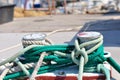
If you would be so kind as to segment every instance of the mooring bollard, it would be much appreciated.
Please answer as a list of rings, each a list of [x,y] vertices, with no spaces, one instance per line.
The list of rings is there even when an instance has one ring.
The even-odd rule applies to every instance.
[[[101,33],[97,32],[80,32],[82,33],[78,33],[77,36],[80,41],[80,43],[82,43],[94,40],[100,37],[101,35]],[[84,48],[89,49],[92,47],[96,45],[97,44],[92,44],[90,45]]]
[[[51,41],[46,38],[47,37],[46,34],[42,33],[35,33],[31,34],[28,34],[24,36],[23,35],[22,42],[24,48],[30,45],[47,45],[51,44]]]

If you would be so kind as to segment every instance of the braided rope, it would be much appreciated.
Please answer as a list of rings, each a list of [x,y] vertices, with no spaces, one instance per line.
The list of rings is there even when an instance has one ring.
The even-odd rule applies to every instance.
[[[40,56],[40,57],[35,67],[33,72],[32,73],[32,74],[29,79],[30,80],[35,80],[36,74],[37,76],[38,71],[42,64],[44,57],[47,55],[44,51]]]
[[[3,80],[4,76],[6,76],[6,75],[9,71],[10,69],[13,65],[13,63],[8,63],[4,65],[5,69],[4,70],[0,76],[0,80]]]
[[[7,63],[7,61],[9,62],[14,61],[16,59],[16,57],[19,57],[21,54],[24,54],[24,57],[26,57],[26,59],[33,58],[33,60],[36,58],[38,60],[39,59],[39,56],[38,55],[40,55],[40,53],[44,52],[45,51],[45,52],[51,52],[50,56],[53,56],[53,52],[55,54],[54,56],[54,58],[49,58],[49,56],[45,57],[44,59],[46,59],[46,62],[47,60],[53,60],[53,61],[56,61],[58,64],[63,64],[63,63],[65,64],[73,61],[75,64],[79,65],[79,75],[78,78],[79,80],[82,80],[83,67],[85,66],[85,69],[88,69],[86,68],[86,65],[87,67],[91,67],[91,66],[88,66],[89,64],[91,64],[94,59],[94,62],[93,63],[97,63],[98,64],[98,63],[103,63],[104,61],[108,61],[109,62],[109,61],[114,61],[110,58],[108,56],[106,59],[103,53],[103,48],[100,48],[104,46],[101,46],[103,42],[103,40],[102,39],[104,38],[102,36],[95,40],[89,42],[83,43],[82,44],[79,44],[79,41],[78,40],[75,40],[75,50],[73,46],[72,49],[68,48],[69,47],[69,45],[60,45],[58,46],[58,45],[47,45],[47,46],[41,46],[41,45],[32,45],[25,48],[23,51],[20,51],[19,53],[12,57],[12,59],[9,58],[9,59],[6,60],[0,63],[0,65]],[[109,80],[109,76],[106,74],[107,73],[107,70],[106,71],[104,67],[102,68],[102,65],[100,69],[103,71],[103,73],[105,73],[105,75],[107,76],[107,80]],[[97,44],[88,50],[85,49],[85,47],[92,44]],[[94,65],[94,64],[92,64],[92,69],[95,69],[96,68],[96,64]],[[41,71],[42,69],[40,69],[40,71],[38,71],[38,73],[44,73],[45,71],[43,70],[42,72]],[[66,54],[68,52],[71,52],[67,50],[73,50],[71,54]],[[60,57],[60,60],[59,57],[57,57],[55,56],[56,54],[60,56],[62,56],[62,57]],[[7,77],[10,77],[10,75],[7,76],[7,77],[5,77],[5,79],[8,79]],[[114,65],[115,63],[111,62],[111,64],[113,64]],[[67,62],[64,62],[67,61],[69,59],[70,61]],[[21,76],[18,73],[17,76]],[[67,57],[67,59],[64,58],[63,57]],[[119,66],[117,65],[117,68],[120,69],[118,68]],[[61,52],[58,52],[58,51],[61,51]],[[30,53],[29,55],[28,53]],[[92,53],[91,55],[90,53]],[[93,57],[95,58],[93,59]],[[80,59],[79,61],[78,59]],[[114,67],[116,67],[116,65]],[[95,66],[94,68],[93,66]],[[51,69],[49,71],[51,71]],[[52,69],[53,71],[54,69]],[[93,60],[90,59],[93,59]],[[54,52],[54,51],[56,51]],[[63,52],[65,52],[63,53]],[[87,55],[87,54],[89,54]],[[34,58],[34,57],[36,57]],[[96,58],[98,58],[96,59]],[[23,62],[25,62],[23,61]],[[88,63],[90,63],[88,64]],[[42,68],[44,68],[42,67]],[[87,70],[87,71],[89,71]],[[30,72],[32,72],[30,71]],[[46,71],[46,72],[48,72]],[[24,74],[24,73],[22,75]],[[74,49],[74,50],[73,49]],[[25,53],[25,54],[24,53]],[[70,55],[71,55],[71,56]],[[71,59],[71,60],[70,59]],[[91,61],[91,62],[90,61]],[[52,67],[53,68],[53,67]],[[91,69],[91,68],[90,68]],[[98,70],[99,71],[99,70]],[[16,74],[15,75],[16,75]]]
[[[39,40],[40,41],[36,40],[22,40],[22,43],[24,47],[26,47],[30,45],[48,45],[53,44],[52,41],[46,38],[44,38],[46,39],[41,41]]]
[[[20,67],[18,66],[14,66],[16,67],[11,68],[8,73],[11,74],[9,73],[13,73],[21,71]],[[26,63],[28,64],[24,64],[24,67],[27,69],[33,68],[36,64],[34,63]]]
[[[88,61],[88,55],[86,54],[90,54],[97,49],[103,44],[103,37],[101,34],[101,36],[94,40],[87,42],[85,42],[81,44],[79,44],[79,40],[75,40],[75,48],[73,52],[72,50],[71,57],[72,59],[75,64],[79,65],[79,69],[78,80],[82,80],[83,70],[84,66]],[[85,47],[91,45],[92,44],[97,44],[88,50],[85,50]],[[80,54],[80,59],[79,60],[77,59]]]
[[[106,80],[110,80],[110,71],[102,64],[98,64],[97,69],[98,72],[101,72],[105,74],[106,78]]]
[[[55,51],[63,51],[67,53],[70,53],[72,49],[73,50],[74,48],[73,46],[70,46],[70,45],[47,45],[47,46],[35,46],[32,48],[32,50],[35,50],[36,53],[35,53],[33,51],[31,52],[29,51],[31,49],[30,46],[26,47],[24,50],[28,50],[28,52],[27,53],[30,53],[33,54],[34,53],[34,56],[32,55],[32,56],[29,56],[31,58],[31,57],[35,57],[32,60],[35,60],[35,58],[37,58],[37,54],[39,55],[40,53],[42,53],[42,52],[46,52],[46,51],[53,52],[54,49]],[[56,56],[51,54],[51,55],[46,56],[44,59],[45,61],[48,61],[51,60],[57,62],[60,65],[66,64],[72,62],[72,60],[70,58],[66,58],[67,55],[65,56],[65,55],[63,55],[65,58],[62,57],[60,57],[60,59],[59,59],[59,56]],[[38,74],[45,73],[45,72],[48,72],[52,70],[52,71],[58,69],[54,67],[56,65],[52,66],[52,67],[46,68],[46,66],[43,66],[39,69]],[[10,78],[15,78],[20,76],[25,76],[25,74],[24,73],[18,72],[17,73],[13,73],[13,74],[8,75],[5,77],[6,80],[10,79]],[[27,60],[29,61],[29,59],[26,57]],[[97,51],[99,51],[99,47]],[[38,62],[39,56],[37,60]],[[100,49],[102,49],[101,46]],[[96,52],[96,53],[99,53],[99,52]],[[56,55],[59,55],[60,53]],[[23,62],[26,62],[23,60]],[[33,72],[30,70],[30,72]],[[32,47],[33,45],[31,45]],[[29,48],[29,50],[27,48]],[[91,56],[92,54],[90,54]],[[26,55],[26,53],[25,54]],[[26,51],[25,51],[26,52]],[[37,52],[36,51],[37,51]],[[101,52],[100,52],[101,53]],[[63,54],[63,53],[62,53]],[[104,56],[104,55],[103,55]],[[93,59],[93,58],[92,58]],[[69,61],[68,61],[69,60]],[[31,61],[30,61],[31,62]],[[62,66],[61,66],[62,67]]]
[[[29,72],[19,60],[17,57],[14,61],[22,70],[28,77],[30,74]]]
[[[25,40],[23,41],[23,45],[25,45],[24,47],[29,46],[30,45],[36,44],[36,45],[49,45],[49,44],[52,44],[52,41],[46,38],[45,41],[43,41],[41,42],[41,41],[35,41],[33,42],[33,41],[25,41]],[[75,30],[76,29],[78,30],[81,26],[80,27],[75,27],[75,28],[68,28],[68,29],[59,29],[59,30],[55,30],[55,31],[53,31],[47,34],[48,37],[49,35],[56,33],[56,32],[60,32],[60,31],[71,31],[71,30]],[[4,52],[4,51],[10,50],[10,49],[16,48],[16,47],[20,46],[21,44],[19,44],[0,50],[0,52]],[[7,73],[6,72],[8,72],[9,71],[11,74],[12,72],[18,71],[18,68],[15,67],[13,67],[17,69],[14,69],[13,68],[11,70],[10,69],[8,70],[7,68],[5,71],[3,72],[5,76]],[[30,64],[27,64],[27,65],[26,64],[24,65],[26,69],[27,68],[27,69],[33,67],[33,65]],[[4,62],[6,63],[6,61],[3,61],[3,64]],[[10,58],[9,59],[10,59]],[[7,59],[8,60],[8,59]],[[3,66],[2,66],[3,67]],[[5,66],[4,67],[5,67]],[[5,73],[4,72],[5,72]],[[6,74],[5,73],[6,73]]]

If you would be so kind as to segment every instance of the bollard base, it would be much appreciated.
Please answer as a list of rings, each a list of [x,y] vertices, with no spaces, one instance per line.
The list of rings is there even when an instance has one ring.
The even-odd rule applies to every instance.
[[[71,66],[67,68],[62,69],[54,71],[55,72],[44,73],[46,74],[41,74],[36,76],[36,80],[79,80],[77,79],[78,73],[78,66],[74,65],[76,66]],[[104,74],[100,73],[83,73],[83,80],[106,80],[106,78]],[[110,77],[111,75],[111,68],[109,64],[105,64],[106,68],[108,68],[110,71]],[[28,78],[24,79],[27,80],[28,80]]]

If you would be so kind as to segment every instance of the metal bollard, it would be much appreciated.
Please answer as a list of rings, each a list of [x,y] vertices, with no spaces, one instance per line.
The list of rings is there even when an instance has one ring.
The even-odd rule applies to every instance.
[[[80,43],[82,43],[94,40],[100,37],[102,34],[98,32],[82,32],[78,34],[77,35],[77,36],[79,40]],[[93,44],[91,45],[90,45],[84,48],[87,50],[94,46],[95,45],[97,44]]]
[[[32,33],[34,34],[29,34],[25,35],[22,39],[22,43],[24,48],[30,45],[43,45],[45,42],[46,34],[42,33]]]

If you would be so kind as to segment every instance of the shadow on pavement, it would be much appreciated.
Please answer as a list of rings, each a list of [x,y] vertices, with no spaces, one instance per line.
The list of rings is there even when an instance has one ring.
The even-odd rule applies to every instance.
[[[103,15],[108,16],[113,16],[114,15],[115,16],[120,15],[120,12],[116,11],[114,12],[108,12],[103,14]]]
[[[102,35],[103,33],[104,39],[104,46],[114,47],[112,46],[116,47],[120,47],[120,36],[119,38],[120,32],[120,19],[115,19],[117,20],[113,19],[109,19],[111,20],[99,20],[86,23],[84,26],[79,32],[86,31],[96,31],[101,33]]]

